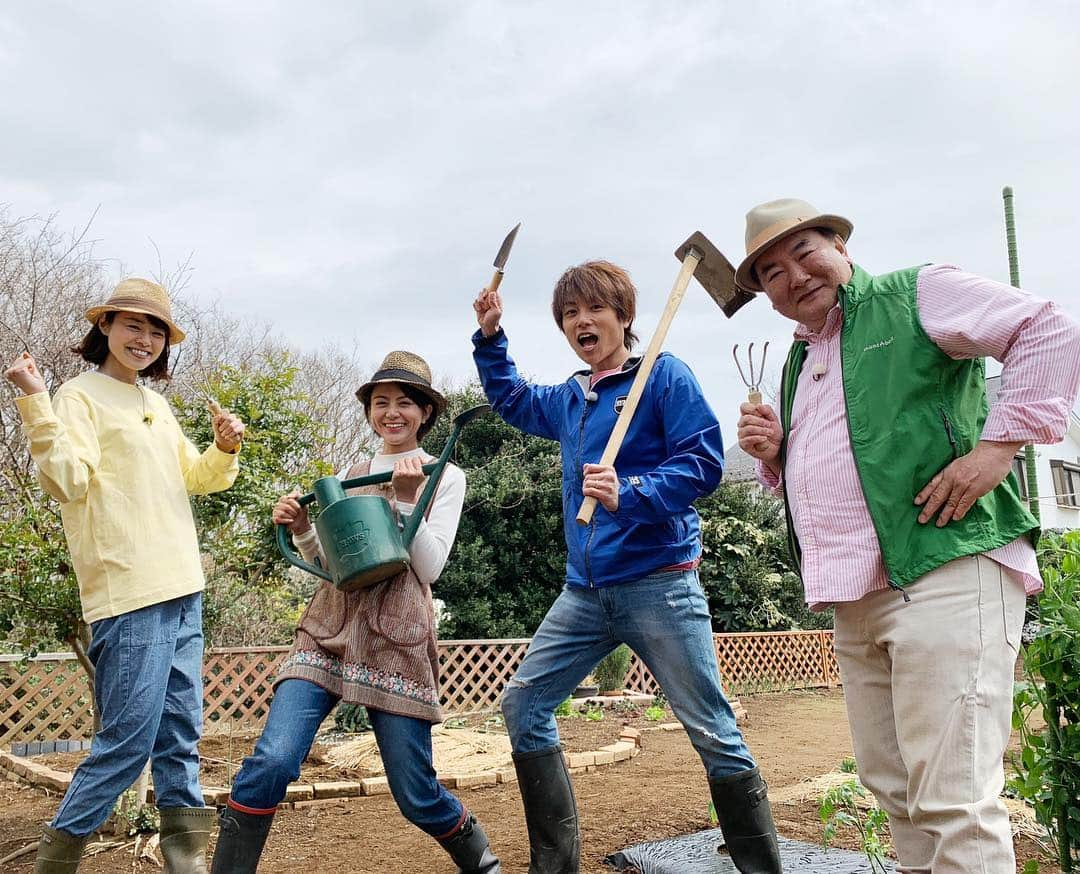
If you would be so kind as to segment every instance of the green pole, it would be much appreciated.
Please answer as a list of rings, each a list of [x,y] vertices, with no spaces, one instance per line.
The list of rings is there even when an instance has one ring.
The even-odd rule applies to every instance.
[[[1011,286],[1020,288],[1020,282],[1013,202],[1013,192],[1011,186],[1005,186],[1003,192],[1006,232]],[[1039,504],[1036,461],[1034,446],[1030,443],[1025,446],[1025,476],[1027,483],[1029,509],[1037,520],[1041,520]]]
[[[1053,761],[1051,770],[1053,783],[1052,792],[1056,796],[1064,782],[1060,764],[1061,746],[1059,734],[1060,730],[1060,703],[1053,684],[1046,683],[1047,706],[1044,712],[1047,722],[1048,745]],[[1013,192],[1011,186],[1005,186],[1002,192],[1003,196],[1011,286],[1020,288],[1019,268],[1013,205]],[[1063,872],[1073,872],[1070,836],[1068,832],[1068,812],[1066,804],[1054,803],[1054,816],[1057,826],[1059,864]],[[1040,519],[1034,447],[1030,443],[1025,446],[1025,463],[1030,509],[1036,520]]]

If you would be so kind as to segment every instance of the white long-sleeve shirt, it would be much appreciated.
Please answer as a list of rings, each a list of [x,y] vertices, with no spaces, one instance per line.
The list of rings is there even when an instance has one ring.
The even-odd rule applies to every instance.
[[[448,464],[434,496],[430,513],[421,521],[409,550],[412,568],[422,583],[433,584],[440,576],[453,546],[465,498],[466,480],[463,471],[453,464]],[[425,464],[435,459],[422,449],[418,448],[407,452],[394,454],[377,454],[371,459],[370,474],[392,471],[397,460],[412,456],[420,456]],[[310,562],[316,557],[324,560],[321,545],[314,527],[305,533],[292,538],[305,559]],[[404,518],[410,516],[415,505],[398,502],[397,509]],[[339,479],[345,479],[351,466],[337,473]]]

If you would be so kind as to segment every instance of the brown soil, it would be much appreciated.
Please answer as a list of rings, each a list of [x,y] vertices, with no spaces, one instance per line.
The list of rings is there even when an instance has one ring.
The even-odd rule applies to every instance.
[[[643,730],[643,753],[634,759],[575,777],[583,840],[582,872],[610,872],[602,863],[603,856],[629,845],[708,828],[708,791],[700,761],[683,731],[662,731],[640,713],[617,715],[609,711],[599,723],[578,719],[559,721],[564,740],[570,750],[594,749],[617,739],[620,727],[627,722]],[[334,872],[432,874],[455,870],[440,848],[401,817],[390,796],[375,796],[278,813],[259,874],[282,874],[304,869]],[[841,691],[766,694],[741,699],[750,716],[743,730],[773,790],[832,771],[852,752]],[[518,788],[512,784],[461,792],[462,799],[483,823],[507,873],[526,872],[529,857]],[[9,783],[0,783],[0,858],[37,837],[59,803],[57,796]],[[814,802],[777,803],[775,813],[781,835],[819,842],[821,829]],[[133,870],[147,874],[160,870],[145,862],[133,869],[130,847],[85,859],[79,871],[89,874]],[[235,737],[204,740],[201,752],[210,759],[239,760],[252,742]],[[303,779],[354,779],[358,774],[322,765],[306,765]],[[223,784],[226,765],[209,761],[205,783]],[[1019,863],[1038,854],[1033,843],[1023,838],[1017,844]],[[32,854],[4,868],[14,874],[32,871]],[[857,849],[853,836],[841,834],[836,845]],[[78,756],[49,756],[54,768]],[[1058,867],[1043,863],[1043,874],[1056,874]]]

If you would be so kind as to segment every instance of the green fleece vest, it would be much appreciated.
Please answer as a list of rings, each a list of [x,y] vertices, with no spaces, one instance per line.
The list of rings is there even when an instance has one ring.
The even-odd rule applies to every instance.
[[[903,587],[950,560],[1000,547],[1025,534],[1038,540],[1038,523],[1021,501],[1014,473],[976,503],[963,519],[938,528],[933,520],[920,525],[914,497],[945,465],[971,451],[979,440],[988,411],[984,359],[953,360],[928,337],[919,319],[916,296],[917,267],[874,277],[855,265],[850,282],[840,287],[839,300],[843,315],[840,344],[842,378],[851,445],[858,475],[892,587]],[[786,466],[787,440],[799,374],[807,355],[806,341],[793,343],[782,376],[781,417],[784,433],[780,465]],[[789,543],[798,562],[800,553],[789,511],[788,515]]]

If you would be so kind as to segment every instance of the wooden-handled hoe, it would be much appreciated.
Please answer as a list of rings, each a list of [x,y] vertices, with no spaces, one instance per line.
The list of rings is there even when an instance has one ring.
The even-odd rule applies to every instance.
[[[735,270],[727,258],[698,230],[675,251],[675,256],[682,264],[659,323],[642,359],[626,400],[607,443],[599,464],[612,466],[617,456],[672,321],[682,301],[691,278],[695,278],[717,304],[728,318],[749,301],[753,299],[753,295],[738,288],[735,282]],[[586,525],[591,521],[597,502],[594,497],[586,497],[576,518],[579,524]]]

